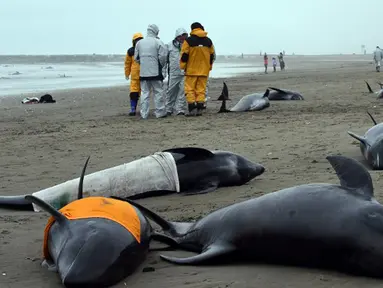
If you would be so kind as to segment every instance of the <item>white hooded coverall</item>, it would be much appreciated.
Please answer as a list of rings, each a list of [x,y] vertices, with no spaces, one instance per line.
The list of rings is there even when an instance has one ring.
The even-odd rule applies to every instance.
[[[164,75],[162,70],[166,63],[167,53],[167,49],[163,42],[158,38],[159,28],[154,24],[150,24],[147,29],[147,36],[136,44],[136,47],[134,57],[135,61],[140,64],[140,83],[141,87],[140,106],[140,113],[142,118],[145,119],[149,116],[150,101],[150,93],[153,89],[155,109],[155,116],[158,118],[166,116],[165,99],[163,84]]]
[[[167,113],[171,113],[175,112],[177,114],[181,113],[185,113],[187,106],[186,98],[184,91],[184,71],[180,69],[180,53],[182,44],[176,40],[177,37],[189,33],[184,29],[179,27],[176,31],[174,40],[167,44],[167,60],[168,80],[168,84],[166,100],[166,109]]]
[[[374,55],[375,66],[378,68],[380,68],[381,64],[381,62],[383,59],[383,50],[379,49],[381,48],[376,48],[375,52],[374,50],[374,53],[373,57]]]

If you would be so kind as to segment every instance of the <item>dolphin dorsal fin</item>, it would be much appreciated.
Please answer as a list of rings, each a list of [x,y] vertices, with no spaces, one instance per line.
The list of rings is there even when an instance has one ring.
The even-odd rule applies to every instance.
[[[371,87],[367,81],[365,79],[365,82],[369,91],[369,93],[373,93],[373,89],[372,91]]]
[[[374,197],[373,185],[371,176],[365,167],[360,163],[357,160],[343,156],[334,155],[332,156],[327,156],[326,158],[329,162],[335,171],[340,181],[340,185],[347,188],[355,191],[362,195],[367,197],[370,199]]]
[[[181,157],[177,157],[177,155],[172,155],[174,156],[176,161],[180,160],[185,161],[194,161],[203,160],[214,157],[214,153],[209,150],[203,148],[193,147],[184,147],[182,148],[173,148],[164,150],[161,152],[167,152],[181,155]]]
[[[223,88],[221,94],[217,100],[218,101],[226,100],[230,100],[229,97],[229,93],[228,88],[225,82],[223,82]]]
[[[288,94],[288,92],[284,91],[284,90],[272,87],[268,87],[269,89],[277,91],[281,93]]]
[[[43,210],[49,213],[53,217],[54,217],[56,221],[60,224],[64,224],[68,222],[69,220],[61,213],[49,204],[38,198],[32,195],[26,195],[25,198],[28,202],[29,201],[38,206]]]
[[[374,124],[377,125],[377,123],[372,115],[367,111],[367,113],[370,117]]]
[[[79,185],[78,190],[78,197],[76,198],[81,199],[83,198],[83,184],[85,173],[90,157],[89,155],[88,157],[83,168],[81,173]]]

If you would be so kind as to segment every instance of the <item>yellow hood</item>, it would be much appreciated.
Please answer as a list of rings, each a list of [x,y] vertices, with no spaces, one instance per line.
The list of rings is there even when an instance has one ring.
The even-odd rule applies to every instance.
[[[205,31],[199,28],[195,28],[197,29],[193,29],[190,34],[190,35],[194,35],[198,37],[206,37],[208,33]]]

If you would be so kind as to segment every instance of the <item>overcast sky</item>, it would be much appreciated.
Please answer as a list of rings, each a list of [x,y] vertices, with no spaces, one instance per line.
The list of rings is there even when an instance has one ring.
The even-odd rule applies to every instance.
[[[81,54],[85,53],[114,54],[124,54],[130,46],[133,33],[141,31],[145,35],[148,24],[154,23],[160,27],[160,39],[166,43],[172,40],[176,29],[181,26],[190,31],[190,23],[197,21],[202,24],[213,42],[219,55],[224,54],[257,53],[261,50],[270,54],[284,50],[288,53],[305,54],[360,53],[362,43],[370,54],[377,45],[383,46],[382,28],[383,0],[277,0],[267,1],[245,0],[224,1],[212,0],[164,0],[160,1],[150,0],[133,1],[127,0],[0,0],[0,54]]]

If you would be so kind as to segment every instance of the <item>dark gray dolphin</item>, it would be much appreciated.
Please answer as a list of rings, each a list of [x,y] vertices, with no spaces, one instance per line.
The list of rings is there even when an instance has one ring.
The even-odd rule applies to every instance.
[[[207,193],[215,190],[219,187],[239,186],[244,184],[265,172],[265,168],[261,164],[255,163],[238,154],[226,151],[211,151],[206,149],[194,147],[186,147],[184,148],[174,148],[165,150],[162,152],[168,152],[172,154],[176,162],[178,175],[180,183],[180,187],[181,193],[189,194],[196,194]]]
[[[237,112],[256,111],[260,111],[269,107],[270,107],[270,103],[268,97],[270,91],[268,88],[264,94],[256,93],[251,94],[243,96],[237,104],[233,107],[229,109],[226,109],[226,101],[229,100],[229,92],[226,84],[224,81],[224,86],[222,92],[220,96],[217,100],[221,100],[222,104],[218,113]]]
[[[172,154],[176,162],[178,176],[180,184],[180,195],[191,195],[208,193],[214,191],[219,187],[239,186],[245,184],[263,173],[266,169],[261,164],[253,162],[240,155],[226,151],[211,151],[206,149],[194,147],[186,147],[182,148],[174,148],[161,151],[168,152]],[[125,199],[139,199],[176,193],[175,191],[161,190],[157,190],[142,193],[127,197]],[[118,197],[111,197],[118,199]]]
[[[37,205],[52,216],[44,232],[44,259],[43,266],[47,266],[49,270],[57,271],[65,287],[108,287],[117,283],[134,272],[146,257],[152,232],[151,226],[140,211],[128,203],[113,199],[102,197],[92,197],[82,198],[82,187],[85,171],[89,157],[81,174],[78,196],[79,200],[73,201],[58,211],[42,200],[32,195],[25,196],[26,200]],[[122,202],[130,205],[122,206]]]
[[[377,123],[371,114],[367,112],[374,124],[374,126],[367,130],[364,136],[360,136],[350,131],[346,132],[351,136],[359,141],[360,145],[360,149],[362,154],[367,161],[370,166],[375,170],[383,170],[383,123]]]
[[[365,81],[366,84],[369,91],[369,93],[374,93],[377,95],[377,99],[379,99],[383,98],[383,84],[379,82],[376,83],[380,86],[380,90],[375,92],[373,92],[373,89],[372,91],[371,87],[367,81]]]
[[[375,200],[371,176],[361,163],[353,159],[342,156],[327,156],[326,158],[334,169],[340,181],[340,185],[323,183],[302,185],[284,189],[219,209],[192,223],[170,222],[141,205],[130,200],[127,201],[137,207],[145,215],[162,227],[164,234],[158,233],[162,237],[159,242],[168,236],[167,245],[171,242],[176,247],[198,253],[194,256],[182,258],[160,255],[162,259],[177,264],[201,265],[216,262],[220,263],[235,260],[242,260],[335,270],[355,274],[383,278],[383,206]]]
[[[272,87],[267,87],[272,90],[274,91],[271,91],[268,97],[270,101],[283,100],[304,100],[303,96],[298,92],[280,89]]]

